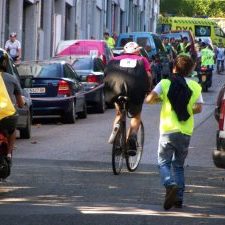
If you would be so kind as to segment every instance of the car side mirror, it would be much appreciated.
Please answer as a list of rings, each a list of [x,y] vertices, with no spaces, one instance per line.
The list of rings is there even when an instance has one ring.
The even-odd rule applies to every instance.
[[[20,81],[22,89],[23,88],[31,88],[32,86],[32,80],[33,76],[20,76]]]

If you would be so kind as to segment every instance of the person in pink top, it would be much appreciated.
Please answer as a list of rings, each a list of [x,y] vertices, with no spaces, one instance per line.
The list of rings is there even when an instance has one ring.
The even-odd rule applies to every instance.
[[[129,135],[128,139],[129,149],[129,154],[133,156],[136,154],[137,131],[138,131],[141,121],[141,116],[142,106],[146,95],[149,91],[151,87],[151,73],[150,64],[145,57],[140,56],[140,51],[141,47],[135,42],[128,42],[124,47],[124,53],[121,55],[113,58],[108,64],[105,71],[105,96],[106,102],[110,104],[115,103],[116,114],[113,125],[113,129],[115,127],[121,116],[121,113],[118,106],[116,102],[118,96],[123,95],[127,96],[129,98],[128,107],[128,111],[132,118],[130,122]]]

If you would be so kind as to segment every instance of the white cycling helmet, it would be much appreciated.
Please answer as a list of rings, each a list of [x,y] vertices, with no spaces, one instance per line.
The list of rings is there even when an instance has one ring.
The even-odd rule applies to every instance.
[[[134,53],[140,50],[142,47],[141,47],[135,42],[128,42],[124,47],[124,52],[130,54]]]

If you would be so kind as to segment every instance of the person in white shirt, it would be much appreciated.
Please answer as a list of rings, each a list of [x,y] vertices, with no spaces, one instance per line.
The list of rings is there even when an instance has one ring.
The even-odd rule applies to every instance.
[[[21,43],[16,39],[17,35],[14,31],[13,33],[10,34],[9,40],[7,40],[5,45],[5,49],[9,54],[14,61],[16,62],[20,60],[21,60]]]
[[[225,52],[225,48],[224,48],[222,43],[220,43],[216,50],[216,54],[217,68],[217,73],[219,73],[223,71],[224,71],[224,66]]]

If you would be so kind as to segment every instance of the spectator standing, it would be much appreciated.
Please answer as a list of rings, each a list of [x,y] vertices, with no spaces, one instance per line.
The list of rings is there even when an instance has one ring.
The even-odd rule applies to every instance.
[[[115,42],[114,38],[110,37],[109,33],[107,32],[104,33],[104,38],[109,48],[113,49],[115,46]]]
[[[222,43],[219,43],[219,45],[216,49],[216,57],[217,69],[217,73],[220,73],[220,71],[223,72],[224,70],[224,66],[225,52],[225,48],[224,48]]]
[[[17,35],[15,32],[12,32],[9,37],[9,40],[7,40],[5,45],[5,49],[9,54],[14,61],[17,62],[20,60],[21,60],[21,51],[22,53],[21,47],[21,43],[16,39]]]

